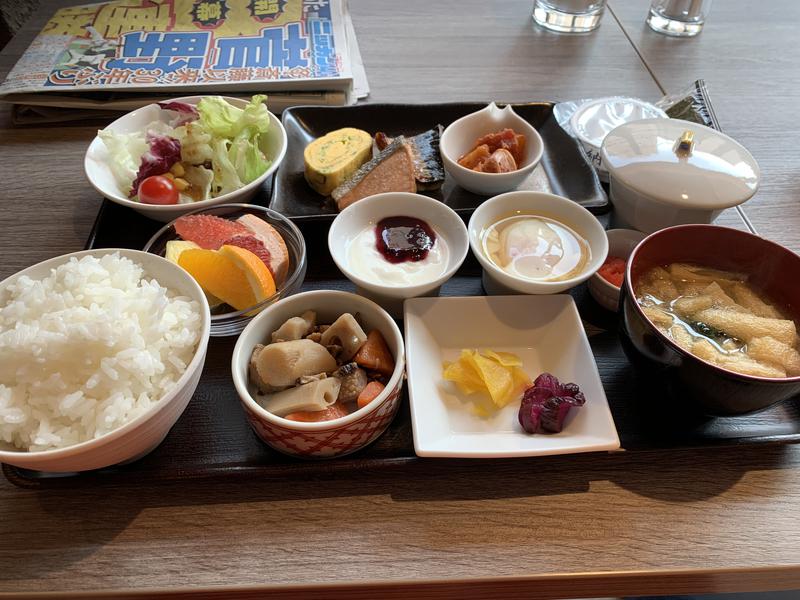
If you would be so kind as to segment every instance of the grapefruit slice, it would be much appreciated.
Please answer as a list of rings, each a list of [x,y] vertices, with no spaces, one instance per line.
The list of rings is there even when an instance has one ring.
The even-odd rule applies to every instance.
[[[193,242],[205,249],[215,250],[220,248],[226,240],[236,235],[250,233],[247,227],[236,221],[232,221],[212,215],[185,215],[176,220],[174,226],[177,233],[183,240]]]
[[[281,287],[287,278],[290,264],[288,248],[282,236],[272,225],[252,214],[247,214],[237,219],[236,223],[242,226],[250,233],[260,240],[269,254],[269,260],[270,270],[274,277],[277,286]]]
[[[252,234],[240,234],[232,237],[225,241],[223,245],[231,245],[246,249],[250,251],[261,259],[270,270],[274,278],[275,274],[271,270],[271,256],[269,252],[262,242]]]

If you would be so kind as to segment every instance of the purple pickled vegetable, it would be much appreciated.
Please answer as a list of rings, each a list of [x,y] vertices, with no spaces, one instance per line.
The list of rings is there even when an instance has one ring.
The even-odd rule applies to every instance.
[[[564,422],[572,406],[579,407],[586,403],[585,397],[576,384],[572,383],[561,384],[556,377],[548,373],[543,373],[537,378],[532,386],[525,390],[519,412],[519,421],[525,431],[529,433],[557,433],[562,431]]]
[[[145,139],[149,145],[149,150],[142,155],[139,169],[129,194],[130,198],[135,196],[142,181],[148,177],[155,175],[162,175],[168,172],[173,165],[181,160],[181,146],[178,140],[169,136],[148,132]]]
[[[170,102],[159,102],[158,106],[165,110],[171,110],[180,113],[178,117],[171,123],[171,127],[177,127],[184,124],[199,119],[199,113],[195,106],[183,102],[175,101]]]

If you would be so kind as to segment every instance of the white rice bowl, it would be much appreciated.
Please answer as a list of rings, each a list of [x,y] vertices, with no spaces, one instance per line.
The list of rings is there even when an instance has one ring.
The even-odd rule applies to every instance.
[[[33,452],[70,446],[103,436],[143,414],[176,385],[196,353],[203,328],[202,306],[196,300],[176,294],[145,276],[142,266],[116,252],[100,256],[82,255],[53,268],[45,278],[36,280],[24,275],[9,283],[0,294],[0,440],[19,449]]]

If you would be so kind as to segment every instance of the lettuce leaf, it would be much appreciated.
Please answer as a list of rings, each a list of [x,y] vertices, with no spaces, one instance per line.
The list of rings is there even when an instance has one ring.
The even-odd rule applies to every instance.
[[[260,149],[258,143],[260,136],[256,135],[253,141],[241,138],[236,139],[233,141],[229,150],[229,158],[243,184],[248,184],[256,179],[268,169],[271,163]]]
[[[198,103],[197,108],[200,115],[200,121],[204,128],[215,137],[224,137],[230,139],[241,137],[251,139],[257,134],[267,132],[269,125],[269,113],[264,102],[266,95],[254,95],[244,109],[235,107],[219,96],[209,96],[204,98]]]
[[[214,175],[212,186],[212,197],[214,197],[240,189],[244,185],[239,177],[235,168],[228,156],[228,142],[225,138],[213,140],[211,144],[213,153],[212,164]]]
[[[233,170],[241,186],[253,181],[263,174],[271,164],[259,147],[261,135],[269,130],[269,113],[264,102],[266,95],[255,95],[243,109],[235,107],[220,97],[214,96],[203,98],[198,105],[201,126],[215,138],[224,138],[228,140],[226,160],[218,169],[215,161],[219,160],[222,150],[222,145],[213,142],[214,152],[215,189],[231,191],[230,185],[234,180],[229,170]],[[227,192],[218,191],[215,195]]]
[[[115,132],[109,129],[98,130],[98,137],[102,140],[108,151],[110,159],[108,165],[121,190],[130,190],[139,168],[140,158],[148,149],[148,145],[142,133],[138,132],[127,134]]]

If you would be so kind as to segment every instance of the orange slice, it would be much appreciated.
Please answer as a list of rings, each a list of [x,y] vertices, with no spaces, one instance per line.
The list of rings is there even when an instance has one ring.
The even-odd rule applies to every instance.
[[[178,264],[192,275],[205,291],[212,294],[238,310],[242,310],[252,306],[273,295],[276,290],[274,281],[266,265],[254,254],[248,250],[234,246],[224,245],[217,251],[205,249],[186,249],[178,256]]]

